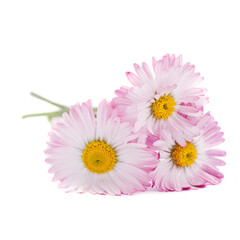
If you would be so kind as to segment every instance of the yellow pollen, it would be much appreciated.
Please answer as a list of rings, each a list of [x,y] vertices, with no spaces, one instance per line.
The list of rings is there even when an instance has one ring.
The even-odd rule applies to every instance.
[[[169,94],[167,95],[165,94],[158,99],[158,100],[156,99],[154,103],[152,105],[152,112],[155,116],[156,118],[161,119],[166,119],[170,116],[171,116],[175,109],[176,108],[174,108],[176,104],[174,98]]]
[[[89,143],[84,150],[82,154],[82,159],[85,166],[89,171],[95,173],[99,174],[108,172],[109,171],[114,167],[116,162],[117,162],[116,156],[116,152],[114,151],[112,147],[103,141],[98,141],[98,140]]]
[[[189,166],[190,166],[195,163],[195,161],[197,158],[197,151],[195,147],[192,143],[188,142],[187,142],[185,147],[183,147],[178,144],[177,143],[173,149],[172,154],[171,152],[172,159],[177,165],[182,167]]]

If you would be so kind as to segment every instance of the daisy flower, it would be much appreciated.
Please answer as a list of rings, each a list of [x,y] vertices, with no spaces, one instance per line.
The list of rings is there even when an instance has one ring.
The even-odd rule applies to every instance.
[[[128,71],[126,74],[128,79],[133,86],[132,88],[123,87],[115,92],[118,97],[114,98],[114,103],[122,120],[130,122],[134,125],[134,131],[136,132],[144,126],[146,125],[150,132],[157,134],[161,133],[161,129],[167,129],[172,135],[173,139],[182,146],[186,146],[186,141],[192,141],[192,137],[197,134],[197,130],[191,123],[187,116],[194,117],[202,116],[202,112],[199,107],[193,107],[196,106],[201,106],[209,101],[206,96],[204,96],[205,89],[195,87],[204,79],[199,74],[194,72],[195,68],[194,66],[187,63],[183,65],[181,56],[177,57],[174,55],[167,55],[157,62],[153,57],[153,67],[154,73],[152,73],[149,67],[146,63],[142,63],[142,68],[135,63],[134,66],[137,75]]]
[[[220,183],[223,175],[216,166],[221,166],[226,164],[219,157],[225,156],[227,152],[217,149],[211,149],[214,147],[223,142],[223,134],[211,115],[208,113],[200,119],[196,126],[199,129],[200,135],[194,138],[192,142],[187,142],[185,147],[181,146],[173,140],[169,134],[164,133],[165,137],[165,140],[158,140],[153,144],[159,149],[161,158],[156,168],[153,172],[153,184],[159,191],[180,191],[186,189],[194,189],[208,185],[214,185]]]
[[[62,122],[57,122],[53,127],[49,135],[51,140],[48,144],[48,148],[45,152],[48,156],[46,161],[52,165],[49,172],[54,173],[54,180],[60,181],[59,186],[68,190],[66,191],[76,191],[80,193],[88,191],[92,193],[117,195],[134,193],[136,191],[143,191],[151,185],[149,172],[156,166],[157,158],[157,154],[149,149],[143,144],[129,142],[137,137],[132,132],[132,127],[127,123],[121,123],[116,111],[113,107],[111,103],[107,103],[104,99],[99,105],[97,112],[97,117],[95,118],[92,106],[91,101],[71,107],[69,114],[64,112]]]

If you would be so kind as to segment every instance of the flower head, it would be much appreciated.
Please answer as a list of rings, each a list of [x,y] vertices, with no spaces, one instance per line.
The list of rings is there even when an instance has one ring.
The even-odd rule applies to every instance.
[[[48,156],[46,161],[52,165],[49,171],[54,173],[54,180],[60,180],[60,187],[66,188],[70,191],[84,192],[88,191],[92,193],[117,195],[124,194],[130,194],[136,191],[143,191],[151,185],[149,172],[156,166],[157,154],[149,149],[143,144],[130,141],[137,137],[132,133],[132,127],[127,123],[122,123],[117,116],[116,110],[107,101],[102,101],[99,105],[96,119],[95,119],[91,102],[89,101],[81,105],[77,104],[70,108],[70,114],[64,113],[62,122],[58,122],[54,125],[50,134],[50,141],[48,144],[48,149],[45,151]]]
[[[134,125],[134,131],[136,132],[144,126],[146,125],[150,132],[161,135],[162,129],[166,129],[171,133],[174,140],[178,142],[182,146],[186,146],[186,141],[192,141],[193,136],[197,135],[197,130],[189,120],[189,117],[197,117],[202,116],[202,106],[209,100],[204,95],[205,90],[195,86],[203,80],[199,73],[194,72],[195,69],[193,65],[187,64],[183,65],[181,56],[177,57],[174,55],[167,55],[157,62],[153,57],[153,65],[154,75],[146,63],[142,63],[142,68],[135,63],[134,66],[137,75],[127,71],[127,77],[133,86],[132,88],[123,87],[115,92],[118,96],[113,100],[119,115],[123,121],[127,121]]]
[[[208,113],[199,120],[196,126],[201,134],[195,137],[192,142],[187,142],[185,147],[181,146],[173,140],[169,134],[165,134],[165,140],[159,140],[152,144],[159,148],[161,159],[153,173],[153,181],[155,188],[161,191],[180,191],[184,189],[192,189],[206,186],[210,184],[214,185],[220,183],[223,175],[216,166],[220,166],[226,164],[219,158],[226,155],[225,151],[217,149],[211,149],[224,141],[222,132],[220,132],[220,127],[217,126],[217,123],[209,113]]]

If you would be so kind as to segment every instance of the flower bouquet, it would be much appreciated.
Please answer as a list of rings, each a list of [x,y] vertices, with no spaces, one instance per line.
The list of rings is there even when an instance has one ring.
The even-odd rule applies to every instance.
[[[101,101],[97,108],[92,106],[91,100],[69,107],[53,102],[33,93],[32,95],[60,108],[55,112],[27,115],[23,117],[38,116],[46,116],[53,122],[46,151],[46,162],[51,165],[49,172],[54,174],[53,180],[59,181],[59,187],[64,188],[68,191],[75,191],[79,193],[89,192],[95,194],[108,194],[112,195],[131,194],[138,191],[144,191],[151,189],[158,191],[178,191],[203,188],[208,185],[215,185],[221,182],[223,175],[217,167],[226,164],[221,158],[226,155],[225,151],[215,148],[225,140],[218,124],[209,112],[204,113],[204,105],[209,102],[205,94],[207,90],[196,86],[204,79],[200,74],[195,72],[195,67],[189,63],[183,64],[181,56],[167,55],[160,60],[152,59],[152,69],[144,62],[141,67],[134,63],[136,74],[129,72],[126,75],[131,85],[130,87],[122,87],[115,91],[116,95],[110,103],[105,100]]]

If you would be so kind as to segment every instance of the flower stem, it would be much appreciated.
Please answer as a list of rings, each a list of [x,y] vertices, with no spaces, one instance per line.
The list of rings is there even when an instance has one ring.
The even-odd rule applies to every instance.
[[[22,116],[22,118],[35,117],[42,116],[46,116],[51,119],[54,117],[61,117],[63,112],[66,112],[62,110],[63,111],[48,112],[43,113],[29,114]]]
[[[59,104],[43,97],[35,93],[31,92],[30,94],[35,97],[46,102],[55,106],[61,109],[59,111],[49,112],[38,113],[32,114],[28,114],[21,117],[24,118],[35,117],[42,116],[46,116],[50,122],[54,117],[61,117],[64,112],[65,112],[69,113],[70,109],[70,108],[64,105]],[[96,118],[97,111],[97,107],[94,107],[93,110],[95,116]]]
[[[69,109],[69,107],[62,105],[59,104],[54,102],[39,95],[33,92],[30,93],[30,94],[35,97],[39,99],[49,103],[62,109]]]
[[[35,117],[42,116],[46,116],[50,122],[54,117],[61,117],[64,112],[69,112],[70,108],[66,106],[56,103],[37,94],[32,92],[30,94],[35,97],[48,103],[58,107],[60,110],[59,111],[49,112],[40,113],[32,114],[28,114],[21,117],[24,118]]]

